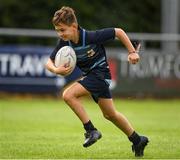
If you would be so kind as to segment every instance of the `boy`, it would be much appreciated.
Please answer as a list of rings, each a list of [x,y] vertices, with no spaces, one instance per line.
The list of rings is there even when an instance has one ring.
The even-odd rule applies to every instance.
[[[66,46],[71,46],[75,50],[77,58],[77,65],[82,71],[83,75],[82,79],[74,83],[64,91],[62,96],[64,100],[70,107],[82,122],[85,130],[85,141],[83,145],[85,147],[89,147],[102,137],[101,133],[94,126],[84,108],[79,98],[86,95],[90,94],[94,100],[99,106],[105,118],[109,120],[127,135],[130,141],[133,143],[132,148],[133,151],[137,157],[143,156],[144,152],[144,149],[148,142],[148,138],[144,136],[139,136],[135,131],[129,122],[124,115],[120,113],[115,109],[112,98],[109,88],[111,77],[104,47],[103,43],[116,37],[124,44],[127,49],[129,54],[128,59],[130,63],[135,64],[139,61],[139,56],[126,34],[122,29],[118,28],[107,28],[95,31],[87,31],[79,26],[73,9],[69,7],[62,7],[60,10],[56,11],[52,20],[54,26],[60,39],[58,44],[50,56],[46,65],[47,69],[56,74],[65,75],[71,71],[71,68],[66,66],[55,67],[54,62],[55,57],[57,52],[61,47]]]

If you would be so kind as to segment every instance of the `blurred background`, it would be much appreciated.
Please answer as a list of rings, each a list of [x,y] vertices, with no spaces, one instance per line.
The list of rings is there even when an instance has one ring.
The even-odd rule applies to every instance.
[[[135,65],[129,65],[127,61],[127,51],[121,43],[116,40],[106,44],[107,54],[113,80],[111,87],[114,96],[155,97],[167,98],[168,97],[180,97],[180,8],[180,2],[177,0],[139,0],[138,2],[135,0],[97,0],[91,0],[91,4],[88,0],[38,0],[34,1],[28,0],[1,0],[0,3],[0,94],[13,93],[28,93],[45,95],[46,94],[56,96],[63,87],[66,84],[80,76],[82,72],[77,68],[69,77],[62,77],[54,75],[45,69],[44,65],[56,44],[58,38],[54,30],[51,20],[55,11],[65,5],[74,8],[80,25],[88,30],[92,30],[110,27],[121,27],[128,35],[132,42],[140,41],[142,45],[140,52],[141,60],[139,64]]]

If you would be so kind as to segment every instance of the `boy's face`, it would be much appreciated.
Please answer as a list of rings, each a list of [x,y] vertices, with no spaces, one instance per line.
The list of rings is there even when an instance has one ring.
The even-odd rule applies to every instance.
[[[72,40],[74,35],[75,35],[75,33],[77,30],[77,28],[75,24],[73,22],[73,24],[69,26],[65,24],[62,23],[58,24],[56,27],[55,25],[55,30],[56,30],[59,37],[65,41]]]

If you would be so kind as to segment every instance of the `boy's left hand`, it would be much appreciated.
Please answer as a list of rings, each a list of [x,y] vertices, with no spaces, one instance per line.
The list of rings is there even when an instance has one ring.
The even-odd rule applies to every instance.
[[[139,54],[138,55],[141,45],[140,43],[139,43],[136,48],[136,51],[135,52],[131,53],[128,55],[128,59],[129,63],[134,64],[138,63],[139,59],[140,59]]]
[[[129,63],[134,64],[135,64],[139,61],[140,57],[139,57],[138,53],[132,53],[128,55],[128,59]]]

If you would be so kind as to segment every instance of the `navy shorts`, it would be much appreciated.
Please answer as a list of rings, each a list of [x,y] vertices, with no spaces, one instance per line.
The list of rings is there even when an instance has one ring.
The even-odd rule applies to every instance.
[[[98,103],[98,99],[100,98],[104,98],[111,99],[112,97],[111,93],[109,89],[110,81],[112,80],[108,79],[103,79],[99,78],[96,74],[90,73],[82,79],[78,81],[79,83],[91,93],[91,95],[96,103]]]

